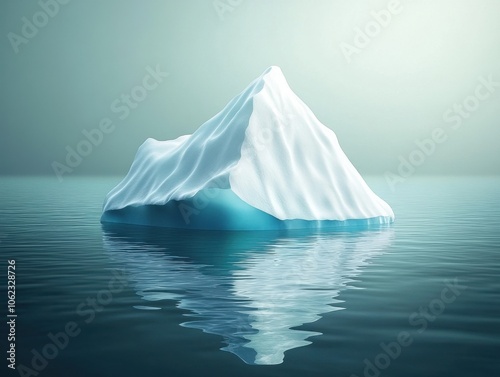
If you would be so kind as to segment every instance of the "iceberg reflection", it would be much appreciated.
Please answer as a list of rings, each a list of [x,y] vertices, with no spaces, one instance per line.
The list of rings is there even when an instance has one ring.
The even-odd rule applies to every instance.
[[[114,224],[105,224],[103,237],[104,245],[113,260],[123,265],[136,292],[144,300],[155,304],[136,306],[137,309],[159,309],[161,300],[176,300],[178,307],[189,311],[190,320],[180,324],[223,337],[226,346],[221,349],[233,353],[249,364],[278,364],[283,362],[285,351],[309,344],[308,337],[322,334],[294,328],[318,320],[322,314],[342,309],[336,297],[358,276],[371,259],[383,253],[393,240],[393,230],[389,228],[352,232],[340,232],[320,233],[311,231],[261,232],[240,232],[184,231]]]

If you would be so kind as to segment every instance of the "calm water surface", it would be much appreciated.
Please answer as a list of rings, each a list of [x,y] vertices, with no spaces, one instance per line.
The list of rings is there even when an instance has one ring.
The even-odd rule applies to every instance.
[[[27,366],[43,376],[348,376],[500,376],[500,178],[411,178],[392,193],[382,179],[366,179],[373,189],[393,207],[397,220],[392,227],[356,231],[220,232],[197,232],[115,225],[103,226],[98,222],[104,196],[120,178],[67,178],[62,184],[51,178],[0,178],[0,265],[6,282],[7,259],[16,260],[16,364]],[[66,324],[73,323],[78,334],[55,349],[53,336],[65,331]],[[33,357],[56,349],[57,355],[45,363]],[[6,284],[2,283],[2,311],[6,315]],[[0,375],[20,375],[9,370],[5,359]],[[1,338],[6,339],[6,325],[1,326]]]

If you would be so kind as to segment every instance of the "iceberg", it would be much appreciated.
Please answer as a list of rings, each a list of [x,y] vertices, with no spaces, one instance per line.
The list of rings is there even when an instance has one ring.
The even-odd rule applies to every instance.
[[[101,218],[102,223],[120,223],[177,228],[232,230],[255,230],[354,227],[388,224],[394,221],[394,214],[390,206],[371,190],[342,150],[334,132],[319,121],[308,107],[290,88],[280,68],[274,66],[269,68],[241,93],[230,101],[223,110],[202,125],[191,135],[184,135],[174,140],[160,141],[149,138],[140,146],[128,174],[106,197]]]

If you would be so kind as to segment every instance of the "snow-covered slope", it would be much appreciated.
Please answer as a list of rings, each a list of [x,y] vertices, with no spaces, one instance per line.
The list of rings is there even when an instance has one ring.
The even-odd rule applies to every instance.
[[[170,141],[147,140],[139,149],[129,172],[123,181],[108,194],[104,205],[102,221],[194,228],[255,229],[317,226],[319,221],[334,221],[333,225],[360,220],[371,223],[388,223],[393,221],[394,215],[389,205],[374,194],[343,152],[333,131],[320,123],[311,111],[292,91],[279,67],[270,67],[219,113],[200,127],[195,133]]]

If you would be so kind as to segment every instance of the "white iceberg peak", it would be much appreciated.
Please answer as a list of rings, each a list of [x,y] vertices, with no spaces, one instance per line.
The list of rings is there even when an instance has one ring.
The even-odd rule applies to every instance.
[[[322,124],[290,88],[280,68],[273,65],[230,102],[221,112],[205,123],[195,132],[172,141],[157,141],[149,138],[140,148],[126,178],[108,194],[104,207],[103,221],[131,222],[139,224],[203,228],[246,229],[285,228],[318,225],[318,221],[332,221],[336,222],[361,220],[382,223],[393,222],[394,214],[390,207],[371,191],[342,150],[333,131]],[[151,219],[149,214],[137,208],[153,205],[163,206],[165,210],[159,224],[157,218]],[[209,189],[218,191],[202,209],[195,201]],[[173,213],[182,205],[188,206],[196,218],[186,220],[185,213]]]

